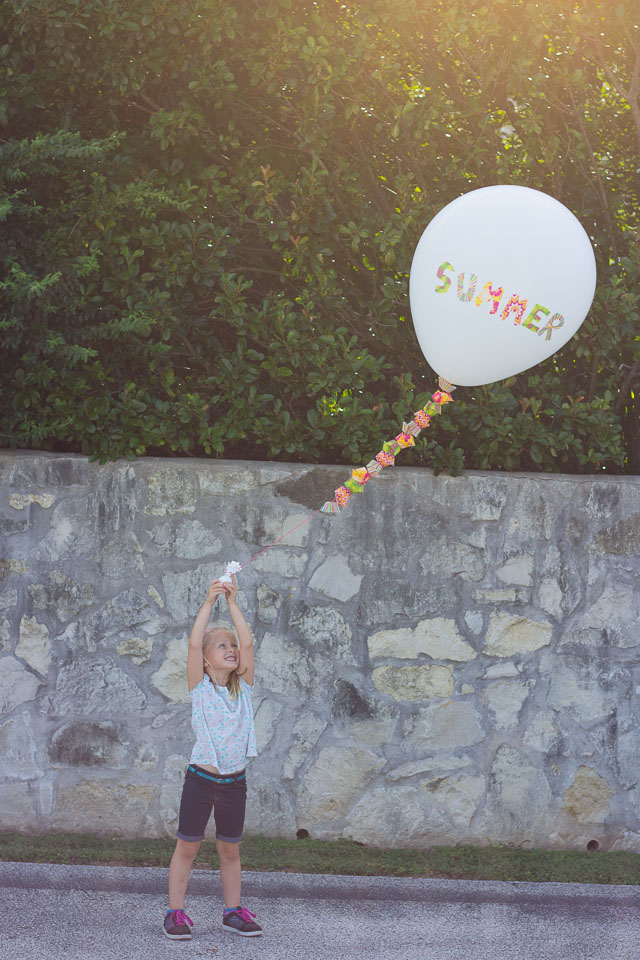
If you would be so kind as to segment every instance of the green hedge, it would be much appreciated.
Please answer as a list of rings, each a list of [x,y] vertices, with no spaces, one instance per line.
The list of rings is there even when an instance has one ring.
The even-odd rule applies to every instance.
[[[253,0],[233,1],[10,0],[0,10],[0,218],[1,444],[87,453],[102,460],[144,454],[363,463],[433,391],[436,379],[419,352],[409,314],[408,273],[415,244],[427,223],[442,206],[466,190],[502,181],[540,188],[570,206],[592,236],[598,260],[599,286],[590,316],[568,347],[532,371],[490,388],[464,389],[403,461],[458,472],[461,468],[640,473],[638,171],[640,166],[639,37],[631,6],[558,0],[430,3]]]

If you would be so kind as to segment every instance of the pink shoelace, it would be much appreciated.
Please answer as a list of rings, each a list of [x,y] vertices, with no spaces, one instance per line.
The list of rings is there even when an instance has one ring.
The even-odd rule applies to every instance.
[[[241,918],[244,922],[251,922],[257,915],[249,911],[247,908],[241,907],[239,910],[235,911]]]
[[[175,909],[177,910],[171,911],[175,916],[175,923],[178,925],[184,925],[188,924],[192,928],[194,924],[190,917],[186,914],[184,910],[180,909]]]

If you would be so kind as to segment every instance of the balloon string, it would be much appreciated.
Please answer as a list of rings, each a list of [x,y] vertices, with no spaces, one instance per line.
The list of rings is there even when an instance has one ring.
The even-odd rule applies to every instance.
[[[414,419],[408,423],[403,422],[401,432],[391,440],[384,442],[381,451],[363,467],[352,470],[352,475],[345,483],[334,491],[334,499],[325,503],[321,509],[323,513],[331,515],[340,512],[346,505],[352,494],[362,493],[365,484],[372,478],[379,476],[384,467],[395,466],[395,455],[404,448],[415,445],[415,439],[430,423],[433,415],[440,414],[443,405],[454,400],[451,393],[457,388],[440,375],[438,379],[439,389],[433,393],[431,400],[427,402],[424,408],[414,413]]]
[[[443,404],[453,399],[450,394],[457,388],[440,376],[439,381],[440,390],[432,395],[432,399],[426,406],[424,410],[419,411],[413,417],[423,414],[427,426],[433,413],[439,413]],[[340,508],[336,500],[326,503],[271,543],[265,547],[240,566],[242,570],[267,551],[278,544],[293,532],[307,523],[318,513],[330,513],[337,512]],[[402,445],[399,441],[401,436],[395,438],[395,448],[399,449],[403,446],[411,445],[415,443],[414,437],[421,433],[422,425],[414,420],[409,424],[403,424]],[[366,473],[366,480],[371,475],[366,470],[373,464],[378,467],[378,471],[387,463],[380,463],[376,457],[376,462],[372,461],[367,467],[353,472],[353,477],[357,473]],[[392,466],[394,462],[394,455],[386,454],[387,448],[392,446],[394,441],[383,444],[383,450]],[[342,486],[336,493],[343,492],[345,499],[340,505],[344,506],[350,495],[350,490]],[[359,492],[366,481],[364,480],[355,488]],[[411,435],[407,432],[411,428]],[[382,457],[382,453],[377,456]],[[351,480],[346,482],[351,484]]]
[[[321,512],[323,508],[319,508],[295,526],[289,530],[276,540],[261,550],[243,564],[241,566],[242,569],[251,563],[268,550],[279,543],[296,530],[311,520],[313,516]]]

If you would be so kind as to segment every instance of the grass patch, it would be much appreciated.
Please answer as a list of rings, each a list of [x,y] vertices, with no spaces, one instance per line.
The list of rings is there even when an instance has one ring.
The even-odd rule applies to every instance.
[[[295,840],[248,836],[241,845],[243,869],[270,872],[322,873],[339,875],[413,877],[515,881],[544,881],[640,885],[640,854],[613,852],[522,850],[504,846],[478,847],[465,845],[437,847],[426,850],[402,849],[388,850],[365,846],[349,841]],[[92,835],[54,834],[28,836],[12,833],[0,833],[0,861],[168,867],[175,843],[170,839],[139,839],[105,838]],[[195,867],[217,869],[217,857],[213,843],[203,842]]]

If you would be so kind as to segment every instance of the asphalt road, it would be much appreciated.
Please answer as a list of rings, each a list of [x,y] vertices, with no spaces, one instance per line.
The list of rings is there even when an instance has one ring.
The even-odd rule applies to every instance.
[[[166,900],[167,870],[155,868],[93,867],[0,863],[1,914],[0,955],[1,960],[173,960],[177,957],[223,960],[417,960],[613,960],[640,960],[640,888],[627,886],[397,879],[244,873],[243,903],[259,915],[266,934],[260,938],[242,938],[222,930],[218,874],[200,870],[192,873],[187,910],[196,925],[192,942],[170,942],[160,932]]]

